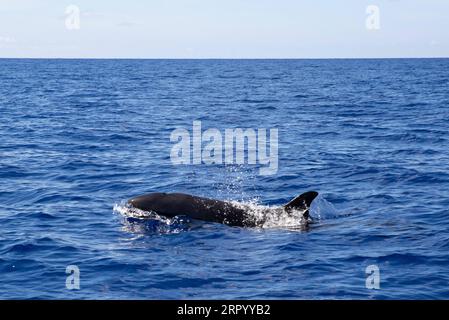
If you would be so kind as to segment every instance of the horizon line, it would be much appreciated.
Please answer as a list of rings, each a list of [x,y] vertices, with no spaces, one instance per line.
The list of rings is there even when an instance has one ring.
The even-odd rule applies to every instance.
[[[0,60],[14,60],[12,59],[21,60],[376,60],[409,59],[449,59],[449,56],[424,56],[422,57],[314,57],[263,57],[237,57],[189,57],[155,57],[151,58],[141,57],[138,58],[134,57],[0,57]]]

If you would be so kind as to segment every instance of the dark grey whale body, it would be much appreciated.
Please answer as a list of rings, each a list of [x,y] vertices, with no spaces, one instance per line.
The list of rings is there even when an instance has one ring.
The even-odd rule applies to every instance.
[[[267,208],[258,215],[249,214],[249,207],[243,204],[200,197],[190,195],[181,193],[152,193],[136,197],[127,202],[133,207],[145,211],[154,212],[165,217],[184,216],[194,219],[212,222],[216,222],[232,226],[249,227],[255,227],[263,225],[266,219],[267,214],[272,214],[278,211],[288,213],[297,210],[303,211],[303,217],[307,220],[309,217],[309,207],[313,200],[317,197],[318,193],[314,191],[309,191],[295,198],[285,205],[277,208]]]

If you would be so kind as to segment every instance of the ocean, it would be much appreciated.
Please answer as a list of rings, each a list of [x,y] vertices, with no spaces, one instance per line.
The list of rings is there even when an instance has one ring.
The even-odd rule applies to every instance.
[[[311,60],[66,60],[0,59],[0,299],[449,299],[449,59]],[[178,192],[257,205],[278,206],[307,190],[316,190],[321,194],[311,208],[312,223],[306,228],[292,228],[283,222],[265,228],[243,228],[182,219],[131,219],[124,214],[126,199],[149,192]],[[202,129],[263,128],[278,130],[278,169],[274,174],[260,175],[258,164],[173,164],[170,155],[173,145],[169,135],[177,128],[192,130],[193,121],[201,121]]]

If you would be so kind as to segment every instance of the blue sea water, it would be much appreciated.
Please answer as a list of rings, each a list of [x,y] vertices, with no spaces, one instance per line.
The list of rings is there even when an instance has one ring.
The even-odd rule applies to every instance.
[[[0,64],[0,299],[340,299],[449,299],[449,294],[449,59],[349,60],[25,60],[1,59]],[[249,229],[194,221],[171,220],[168,225],[156,220],[144,221],[127,219],[120,213],[124,200],[148,192],[183,192],[215,198],[280,205],[306,190],[317,190],[321,194],[311,210],[315,222],[305,229],[298,230],[282,227]],[[203,128],[279,128],[279,170],[275,175],[261,176],[253,165],[173,165],[170,159],[172,129],[181,127],[191,130],[194,120],[201,120]],[[80,290],[66,289],[67,265],[77,265],[80,271]],[[380,273],[380,289],[368,289],[366,268],[376,264]]]

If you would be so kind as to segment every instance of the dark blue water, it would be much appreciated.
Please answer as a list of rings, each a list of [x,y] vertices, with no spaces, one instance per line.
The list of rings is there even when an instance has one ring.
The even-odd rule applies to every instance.
[[[100,299],[250,298],[289,299],[355,298],[360,299],[449,298],[449,139],[449,59],[418,60],[256,60],[252,61],[76,60],[0,60],[0,298]],[[174,221],[169,226],[154,220],[143,222],[124,218],[114,206],[133,196],[152,191],[183,192],[223,199],[246,200],[257,198],[261,204],[278,205],[307,190],[318,190],[321,195],[312,212],[316,221],[305,230],[282,228],[244,229],[209,223]],[[201,120],[204,128],[279,128],[279,169],[276,175],[260,176],[254,166],[211,165],[175,166],[170,162],[170,133],[177,127],[191,129],[193,120]],[[80,290],[66,289],[67,265],[77,265],[80,270]],[[380,289],[367,289],[365,269],[370,264],[380,268]]]

